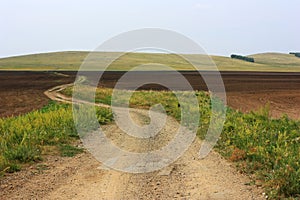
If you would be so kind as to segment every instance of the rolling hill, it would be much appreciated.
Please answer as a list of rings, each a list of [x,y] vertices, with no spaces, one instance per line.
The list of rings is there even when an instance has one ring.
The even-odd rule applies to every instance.
[[[80,66],[89,52],[79,51],[70,51],[66,52],[60,52],[36,54],[12,57],[4,58],[0,59],[0,70],[35,70],[39,71],[54,70],[78,70]],[[295,71],[300,72],[300,58],[288,54],[270,53],[264,53],[262,54],[249,55],[255,59],[255,63],[246,62],[244,61],[222,56],[211,56],[212,59],[216,64],[219,70],[224,71],[277,71],[281,72],[285,71],[290,72]],[[170,66],[178,70],[195,70],[192,66],[180,56],[173,54],[145,53],[126,53],[110,65],[109,70],[118,70],[125,71],[144,63],[158,63]],[[113,52],[98,52],[92,54],[97,56],[97,60],[88,61],[92,69],[102,66],[105,60],[117,54]],[[196,55],[184,55],[200,65],[202,70],[209,70],[211,69],[209,60],[204,56],[202,60],[196,59]],[[159,70],[158,66],[153,65],[151,66],[144,67],[144,70]]]
[[[264,53],[260,54],[256,54],[252,55],[249,56],[254,58],[256,63],[271,65],[275,66],[279,68],[288,68],[298,70],[300,65],[300,58],[294,55],[279,53]]]

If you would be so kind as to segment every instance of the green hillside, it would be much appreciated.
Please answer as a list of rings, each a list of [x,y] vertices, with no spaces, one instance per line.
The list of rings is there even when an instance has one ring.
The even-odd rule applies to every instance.
[[[279,53],[264,53],[260,54],[256,54],[252,55],[249,56],[254,58],[256,63],[258,63],[276,66],[282,68],[287,68],[294,69],[298,71],[299,70],[300,62],[300,58],[294,55]]]
[[[89,52],[75,51],[68,52],[61,52],[37,54],[4,58],[0,59],[0,70],[78,70],[80,66]],[[216,64],[219,70],[228,71],[296,71],[300,72],[300,58],[288,54],[270,53],[266,53],[262,54],[250,55],[255,59],[255,63],[246,62],[244,61],[222,56],[210,56]],[[194,68],[180,56],[173,54],[143,53],[128,53],[118,59],[110,65],[109,70],[128,70],[143,63],[157,63],[164,64],[179,70],[194,70]],[[92,54],[97,56],[97,60],[93,60],[89,62],[92,70],[101,66],[102,66],[105,60],[115,55],[117,53],[109,52],[98,52]],[[196,55],[184,55],[200,65],[202,70],[211,70],[210,63],[205,55],[202,60],[196,59]],[[152,65],[144,68],[144,70],[159,70],[159,66]]]

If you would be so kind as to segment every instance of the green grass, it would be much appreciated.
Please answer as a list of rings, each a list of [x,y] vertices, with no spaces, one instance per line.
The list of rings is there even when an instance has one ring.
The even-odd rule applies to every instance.
[[[72,146],[74,142],[78,140],[78,136],[76,130],[73,120],[72,107],[66,104],[58,104],[52,102],[47,106],[39,110],[20,116],[0,119],[0,172],[13,172],[21,169],[22,164],[27,163],[40,161],[43,157],[44,154],[47,154],[54,149],[58,150],[62,156],[72,156],[83,151],[82,149]],[[103,108],[97,108],[97,114],[100,124],[109,123],[112,119],[112,114],[110,110]]]
[[[300,193],[300,122],[292,120],[285,116],[279,119],[271,119],[269,116],[268,107],[258,112],[253,112],[246,114],[228,108],[227,113],[227,118],[220,138],[215,148],[219,152],[227,159],[237,164],[239,170],[243,172],[251,175],[253,184],[260,184],[262,183],[268,195],[271,199],[280,199],[290,197],[298,198]],[[130,100],[130,106],[132,107],[149,109],[152,105],[159,103],[163,105],[167,113],[179,120],[181,115],[176,96],[173,93],[165,91],[135,91]],[[207,93],[203,92],[196,92],[199,101],[201,116],[198,136],[203,140],[209,125],[211,109],[210,107],[211,101]],[[102,88],[98,88],[96,94],[96,101],[109,104],[111,99],[112,89]],[[72,90],[69,88],[62,92],[70,95]],[[105,99],[104,101],[97,98]]]
[[[72,157],[78,154],[83,152],[84,150],[81,148],[75,147],[71,145],[65,144],[63,144],[59,146],[59,149],[61,153],[59,154],[63,157]]]
[[[89,52],[73,51],[68,52],[61,52],[37,54],[4,58],[0,59],[0,70],[36,70],[40,71],[47,70],[78,70],[88,53]],[[222,56],[211,56],[212,59],[216,64],[219,70],[226,71],[282,71],[280,72],[289,71],[300,71],[300,58],[287,54],[259,54],[250,56],[255,58],[255,63],[251,63]],[[177,70],[195,70],[191,65],[180,56],[173,54],[143,53],[127,53],[111,64],[108,70],[126,71],[141,64],[150,63],[158,63],[167,65]],[[97,56],[97,62],[94,60],[90,61],[91,70],[103,66],[105,60],[116,55],[116,53],[110,52],[99,52],[92,54]],[[211,62],[205,56],[200,60],[194,55],[184,55],[194,62],[198,63],[202,71],[203,70],[210,70]],[[145,67],[143,70],[161,70],[158,66],[153,65]]]
[[[291,120],[286,115],[279,119],[270,119],[267,112],[244,114],[231,110],[227,114],[227,119],[217,149],[225,156],[231,160],[238,162],[239,169],[249,174],[253,175],[254,181],[263,181],[268,193],[270,197],[277,199],[278,198],[291,197],[289,196],[299,197],[300,193],[300,153],[300,122]]]

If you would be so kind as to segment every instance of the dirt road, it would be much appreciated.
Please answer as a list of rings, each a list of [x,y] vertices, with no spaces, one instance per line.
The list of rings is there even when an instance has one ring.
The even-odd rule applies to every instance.
[[[201,144],[200,139],[195,139],[189,149],[176,161],[170,165],[158,171],[149,173],[135,174],[122,172],[107,168],[95,159],[91,154],[87,152],[72,158],[65,158],[49,156],[46,160],[41,163],[34,165],[27,170],[10,175],[1,181],[1,199],[111,199],[115,200],[122,199],[264,199],[261,188],[251,185],[249,179],[238,172],[232,165],[215,152],[211,152],[205,159],[199,159],[198,154]],[[131,151],[139,152],[150,151],[166,144],[172,137],[178,127],[178,123],[169,116],[166,125],[163,129],[154,139],[145,142],[138,139],[130,138],[114,124],[102,126],[102,128],[109,138],[116,144]],[[46,93],[51,99],[68,102],[70,99],[58,93],[62,89],[68,85],[64,85],[48,90]],[[130,116],[138,123],[144,124],[143,117],[141,117],[141,113],[133,111]]]
[[[107,169],[103,166],[88,153],[84,153],[72,158],[49,157],[44,162],[39,164],[45,166],[46,169],[41,170],[37,165],[18,173],[10,175],[1,181],[1,188],[0,195],[1,199],[105,199],[109,200],[128,199],[263,199],[262,190],[253,186],[249,186],[249,179],[239,173],[226,161],[217,154],[213,152],[205,159],[200,161],[196,157],[199,145],[195,142],[184,156],[168,167],[157,172],[142,174],[129,174]]]

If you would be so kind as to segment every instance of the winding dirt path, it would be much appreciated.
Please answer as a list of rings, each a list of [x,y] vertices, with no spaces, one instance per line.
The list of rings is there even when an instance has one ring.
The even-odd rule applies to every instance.
[[[262,194],[262,189],[250,184],[249,178],[239,173],[232,164],[225,160],[217,152],[212,152],[204,159],[198,159],[198,154],[201,144],[200,140],[196,138],[188,150],[176,161],[170,165],[158,171],[149,173],[135,174],[121,172],[110,169],[106,167],[96,160],[90,153],[86,152],[71,158],[65,158],[49,156],[42,164],[48,168],[43,170],[37,169],[37,164],[26,170],[7,177],[1,184],[0,199],[106,199],[110,200],[133,199],[246,199],[266,199]],[[102,126],[103,131],[107,133],[107,137],[116,144],[131,151],[142,152],[156,149],[166,144],[172,137],[178,128],[178,124],[173,118],[168,117],[166,125],[160,133],[152,139],[147,141],[142,142],[127,135],[114,124]],[[71,85],[67,84],[53,88],[45,92],[50,99],[63,102],[71,103],[71,98],[64,96],[58,92]],[[138,123],[145,124],[144,118],[140,116],[145,113],[134,110],[131,113],[132,118]],[[108,106],[102,104],[98,106]]]

